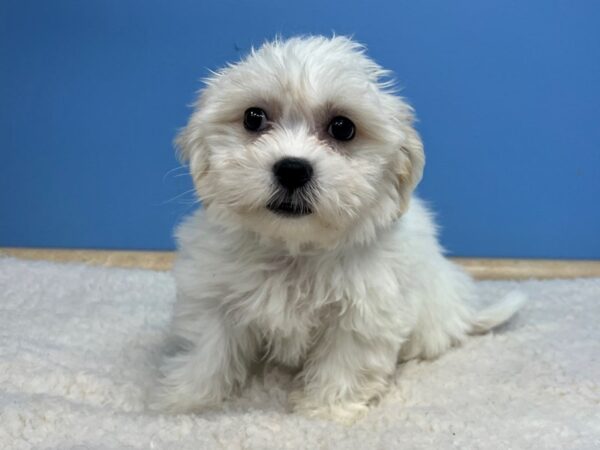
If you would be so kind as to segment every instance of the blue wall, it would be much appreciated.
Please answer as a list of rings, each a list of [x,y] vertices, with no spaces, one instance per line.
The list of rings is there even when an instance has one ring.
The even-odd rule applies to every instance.
[[[511,1],[300,1],[165,1],[143,0],[53,1],[1,0],[0,9],[0,246],[31,246],[165,249],[173,247],[172,226],[194,207],[190,181],[175,160],[170,142],[177,128],[184,124],[200,77],[279,32],[285,36],[300,33],[351,34],[369,46],[372,57],[396,72],[407,98],[416,106],[429,160],[420,192],[438,210],[444,245],[455,255],[576,258],[600,258],[600,1],[515,0]]]

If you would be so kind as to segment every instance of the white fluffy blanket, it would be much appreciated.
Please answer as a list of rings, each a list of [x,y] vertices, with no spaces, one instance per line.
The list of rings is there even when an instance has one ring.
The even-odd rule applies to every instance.
[[[145,411],[144,393],[151,383],[175,291],[171,276],[165,273],[26,261],[8,258],[0,259],[0,448],[106,449],[110,448],[237,449],[304,448],[309,449],[480,448],[489,449],[562,448],[600,449],[600,279],[564,281],[479,282],[482,299],[488,302],[519,286],[532,298],[516,319],[493,334],[474,338],[433,362],[414,361],[399,367],[390,394],[366,418],[350,427],[305,418],[289,412],[286,398],[291,376],[273,368],[255,379],[242,397],[229,402],[219,411],[196,415],[164,416]]]

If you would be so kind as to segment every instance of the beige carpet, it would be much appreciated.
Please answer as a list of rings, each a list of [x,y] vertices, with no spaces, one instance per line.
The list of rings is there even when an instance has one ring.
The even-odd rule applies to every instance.
[[[151,382],[175,293],[173,280],[168,273],[0,258],[0,448],[171,449],[272,449],[288,448],[325,449],[410,449],[417,448],[506,449],[587,449],[600,448],[600,279],[479,283],[482,299],[487,302],[518,286],[532,298],[518,318],[493,334],[474,338],[434,362],[411,362],[398,368],[394,386],[385,400],[364,419],[351,427],[306,418],[289,413],[286,399],[290,376],[273,369],[255,380],[242,397],[229,402],[219,411],[198,415],[164,416],[145,411],[144,394]]]

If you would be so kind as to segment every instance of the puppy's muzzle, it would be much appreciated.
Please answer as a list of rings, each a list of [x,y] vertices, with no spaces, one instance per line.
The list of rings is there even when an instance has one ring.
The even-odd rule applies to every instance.
[[[278,191],[274,199],[267,204],[267,208],[273,212],[281,215],[292,216],[299,216],[311,214],[312,210],[307,200],[303,198],[302,191],[308,187],[314,175],[314,171],[310,162],[302,158],[290,157],[286,157],[276,162],[273,167],[273,174],[277,183],[277,187]]]

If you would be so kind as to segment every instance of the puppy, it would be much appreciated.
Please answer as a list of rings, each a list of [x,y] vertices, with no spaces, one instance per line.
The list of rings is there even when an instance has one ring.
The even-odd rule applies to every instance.
[[[267,43],[235,65],[230,65],[208,79],[189,122],[175,140],[181,156],[188,163],[202,207],[178,228],[179,253],[173,270],[178,291],[170,334],[177,347],[162,361],[160,382],[153,395],[152,407],[172,412],[193,412],[217,405],[246,383],[250,365],[258,359],[297,368],[300,388],[290,398],[295,409],[309,415],[350,422],[384,394],[398,362],[412,358],[435,358],[473,333],[484,332],[508,320],[524,301],[518,292],[490,308],[479,311],[473,305],[474,282],[459,268],[443,257],[430,212],[412,193],[421,178],[425,159],[421,140],[413,126],[413,109],[394,93],[389,73],[366,56],[364,47],[344,37],[304,37]]]

